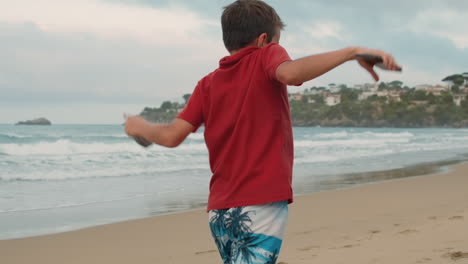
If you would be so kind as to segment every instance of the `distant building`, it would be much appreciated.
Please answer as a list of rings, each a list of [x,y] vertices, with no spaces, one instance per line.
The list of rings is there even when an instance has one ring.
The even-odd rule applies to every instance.
[[[433,89],[441,91],[448,91],[450,90],[448,86],[440,85],[435,85],[433,88]]]
[[[341,95],[337,94],[332,94],[325,97],[325,103],[329,106],[333,106],[341,103]]]
[[[381,90],[383,91],[378,91],[376,94],[377,96],[382,97],[388,97],[389,93],[389,91],[387,90]]]
[[[466,95],[453,95],[454,104],[458,106],[461,106],[461,102],[464,100],[466,100]]]
[[[446,92],[450,91],[450,86],[448,85],[435,85],[421,84],[423,85],[419,85],[415,86],[415,89],[418,90],[422,90],[433,94],[437,96],[440,96],[442,92],[446,91]]]
[[[426,91],[431,93],[437,96],[439,96],[443,93],[441,92],[448,92],[450,90],[448,86],[436,85],[432,87],[427,90]]]
[[[342,89],[339,86],[334,83],[330,83],[328,87],[330,92],[333,93],[337,93]]]
[[[367,92],[377,92],[378,88],[378,84],[376,83],[366,83],[364,84],[355,84],[353,88],[361,90]]]
[[[325,89],[317,88],[311,88],[305,91],[304,92],[305,95],[316,95],[321,94],[324,90]]]
[[[415,86],[415,90],[423,90],[427,91],[427,90],[432,88],[432,85],[426,84],[420,84],[422,85],[417,85]]]
[[[294,94],[289,94],[289,100],[292,101],[298,101],[302,100],[303,96],[303,94],[299,93],[292,93]]]
[[[376,92],[372,91],[365,91],[361,93],[360,93],[358,97],[359,102],[360,101],[365,100],[374,95],[376,95]]]
[[[395,90],[391,90],[390,92],[389,90],[387,97],[388,99],[393,101],[400,102],[401,100],[401,91]]]

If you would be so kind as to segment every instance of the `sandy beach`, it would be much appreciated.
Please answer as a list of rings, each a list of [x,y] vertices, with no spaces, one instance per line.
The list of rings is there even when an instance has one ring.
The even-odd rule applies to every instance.
[[[468,263],[468,163],[451,167],[446,173],[401,179],[363,185],[354,188],[316,193],[297,197],[294,204],[290,206],[289,224],[278,263],[285,264],[316,263],[378,263],[382,264],[427,263]],[[80,263],[141,263],[222,263],[209,232],[206,213],[202,209],[190,212],[144,219],[101,226],[65,233],[28,238],[0,241],[1,264],[37,263],[57,264]]]

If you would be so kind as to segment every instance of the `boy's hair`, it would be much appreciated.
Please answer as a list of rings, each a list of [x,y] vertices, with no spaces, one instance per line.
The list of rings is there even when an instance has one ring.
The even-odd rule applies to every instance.
[[[228,51],[238,50],[245,47],[254,41],[260,34],[265,33],[267,34],[267,41],[270,42],[275,34],[285,26],[281,19],[273,8],[261,0],[238,0],[233,3],[225,7],[221,19],[224,44]]]

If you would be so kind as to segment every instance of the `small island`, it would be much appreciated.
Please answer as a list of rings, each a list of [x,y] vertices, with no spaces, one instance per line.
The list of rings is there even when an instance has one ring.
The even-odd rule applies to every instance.
[[[51,124],[51,123],[48,119],[44,118],[38,118],[36,119],[24,121],[21,121],[15,124],[16,125],[46,125],[50,126]]]

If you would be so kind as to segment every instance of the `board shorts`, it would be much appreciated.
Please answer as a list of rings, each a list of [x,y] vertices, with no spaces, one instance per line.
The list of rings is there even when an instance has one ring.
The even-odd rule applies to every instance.
[[[277,202],[259,205],[239,207],[219,210],[213,210],[209,211],[209,223],[212,235],[222,258],[224,264],[272,264],[276,263],[280,250],[287,222],[288,214],[288,201]]]

